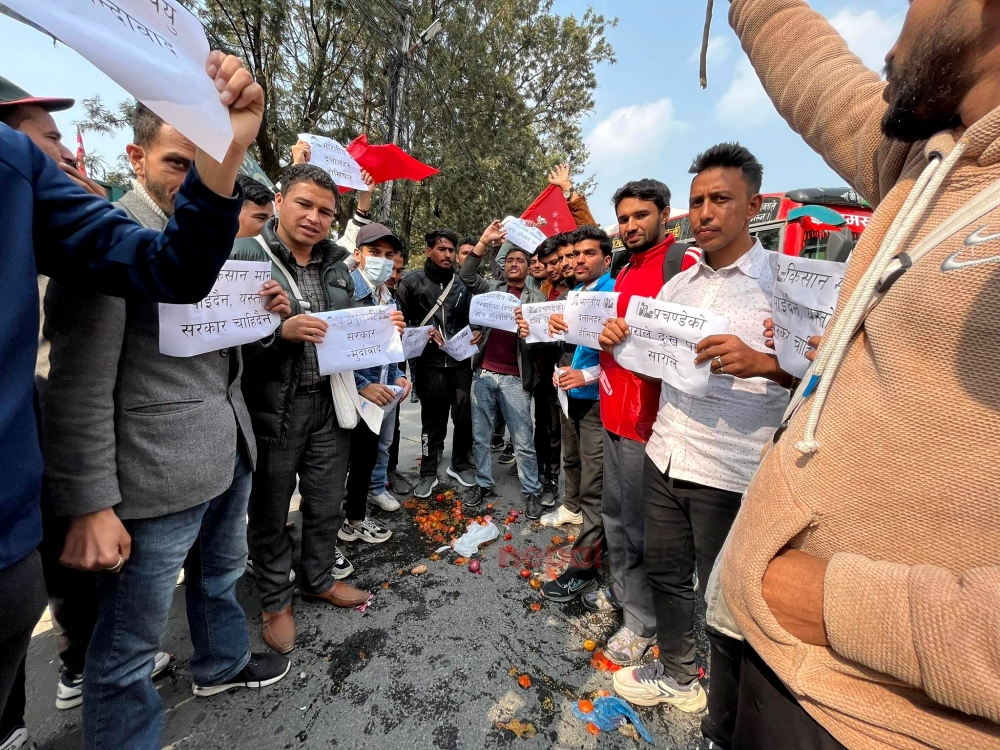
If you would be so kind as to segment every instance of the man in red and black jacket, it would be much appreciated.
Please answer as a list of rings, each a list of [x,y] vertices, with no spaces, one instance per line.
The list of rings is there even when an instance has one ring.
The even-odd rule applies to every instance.
[[[584,605],[595,611],[623,610],[623,625],[607,642],[604,654],[615,663],[625,666],[637,663],[654,642],[656,620],[644,563],[644,525],[641,495],[641,471],[646,444],[657,415],[660,393],[659,384],[644,381],[631,372],[620,367],[611,356],[601,353],[600,408],[604,428],[604,475],[602,514],[613,581],[612,587],[584,595]],[[669,218],[670,191],[664,183],[650,179],[628,182],[616,192],[613,199],[619,223],[619,234],[629,255],[629,262],[616,277],[615,291],[620,292],[617,314],[623,317],[632,296],[655,297],[665,282],[665,262],[675,237],[665,232],[664,223]]]

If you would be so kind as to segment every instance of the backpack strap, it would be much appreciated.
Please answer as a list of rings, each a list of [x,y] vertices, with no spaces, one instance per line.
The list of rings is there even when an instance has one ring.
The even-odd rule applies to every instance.
[[[692,246],[690,243],[682,243],[674,241],[668,249],[665,255],[663,266],[663,283],[665,284],[682,270],[683,261],[686,253]]]

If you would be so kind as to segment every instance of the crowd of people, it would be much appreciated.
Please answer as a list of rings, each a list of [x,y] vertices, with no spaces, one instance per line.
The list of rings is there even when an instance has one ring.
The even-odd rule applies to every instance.
[[[458,483],[464,507],[475,513],[497,495],[493,455],[518,478],[526,518],[548,527],[578,526],[566,570],[540,588],[548,600],[621,616],[604,646],[617,695],[631,703],[701,713],[702,748],[1000,748],[998,480],[990,439],[998,426],[996,371],[967,348],[996,332],[995,255],[980,255],[997,203],[987,189],[996,178],[997,102],[982,103],[1000,70],[978,58],[977,43],[1000,34],[998,22],[971,20],[944,3],[914,3],[889,62],[889,83],[864,68],[829,25],[801,0],[732,0],[732,23],[783,115],[839,172],[879,207],[850,262],[837,313],[825,335],[809,341],[813,367],[803,383],[783,370],[773,350],[773,274],[768,252],[749,229],[761,206],[762,163],[739,143],[719,143],[694,156],[687,202],[695,245],[680,244],[666,229],[672,195],[665,183],[644,177],[624,184],[613,195],[624,264],[562,164],[547,177],[563,196],[577,226],[528,249],[512,243],[498,220],[471,238],[444,227],[426,232],[424,265],[409,273],[406,242],[371,217],[372,177],[341,237],[330,239],[341,191],[299,141],[275,191],[237,172],[263,113],[263,94],[236,58],[213,51],[207,69],[231,114],[235,139],[224,162],[215,162],[143,104],[137,105],[127,154],[134,178],[123,198],[110,205],[101,186],[81,174],[51,115],[73,100],[35,97],[0,78],[0,180],[11,315],[0,340],[8,384],[1,407],[0,463],[7,479],[0,511],[0,592],[9,606],[0,628],[0,750],[25,748],[25,658],[32,629],[47,601],[60,638],[56,708],[83,706],[84,747],[158,748],[163,714],[152,678],[172,660],[160,647],[177,581],[184,575],[194,695],[269,686],[287,675],[296,641],[294,593],[343,609],[365,604],[370,595],[345,581],[355,572],[339,542],[387,543],[393,534],[368,511],[398,512],[401,497],[429,498],[442,480]],[[229,258],[272,264],[260,296],[282,322],[262,341],[187,357],[161,354],[157,303],[201,301]],[[729,320],[728,331],[698,341],[696,363],[710,369],[708,392],[699,397],[618,364],[616,353],[632,334],[624,312],[636,296],[707,310]],[[501,291],[526,304],[564,300],[573,291],[618,292],[617,307],[592,348],[560,341],[570,325],[558,312],[547,319],[551,342],[529,343],[530,325],[517,307],[517,331],[473,325],[474,356],[458,361],[445,343],[468,325],[474,297]],[[410,361],[321,376],[318,349],[329,327],[316,313],[388,305],[395,328],[431,326],[427,347]],[[400,407],[412,392],[420,411],[420,469],[414,485],[399,469]],[[254,579],[266,652],[251,652],[247,616],[234,593],[244,572]],[[341,404],[338,388],[388,409],[377,430]],[[288,513],[295,492],[301,493],[301,564],[297,581]],[[805,39],[825,52],[807,81],[790,54]],[[710,690],[703,689],[695,640],[702,628],[709,639]],[[963,85],[943,84],[933,61],[946,54]],[[450,465],[441,467],[450,418],[454,428]],[[851,96],[822,93],[851,78]],[[917,320],[934,321],[933,337],[911,325]],[[947,452],[926,435],[949,432]]]

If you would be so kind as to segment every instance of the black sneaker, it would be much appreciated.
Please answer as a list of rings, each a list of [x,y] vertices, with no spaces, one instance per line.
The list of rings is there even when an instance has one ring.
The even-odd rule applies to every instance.
[[[493,435],[491,442],[491,450],[494,451],[502,450],[505,446],[505,442],[502,436]]]
[[[286,676],[290,669],[290,662],[288,658],[279,654],[270,652],[251,653],[249,662],[242,670],[229,680],[223,683],[214,685],[203,685],[193,684],[193,695],[200,697],[208,697],[234,688],[243,687],[256,689],[268,686],[277,682]]]
[[[463,507],[470,509],[478,508],[486,498],[495,497],[496,494],[493,488],[486,488],[477,486],[469,493],[463,503]]]
[[[569,570],[555,579],[543,585],[541,589],[542,596],[552,601],[563,603],[572,601],[580,596],[597,588],[597,578],[579,578]]]
[[[537,494],[528,494],[525,501],[526,505],[525,515],[529,520],[537,521],[542,516],[542,507],[540,499]]]
[[[547,509],[554,507],[556,503],[555,496],[550,487],[548,481],[542,483],[542,490],[540,502],[542,507]]]
[[[505,447],[498,460],[499,463],[504,465],[513,463],[515,459],[514,454],[514,450],[512,442],[508,442]]]

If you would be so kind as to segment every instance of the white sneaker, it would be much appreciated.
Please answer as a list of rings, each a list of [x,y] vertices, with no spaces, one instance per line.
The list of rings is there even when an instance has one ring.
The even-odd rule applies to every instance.
[[[0,750],[19,750],[28,746],[29,736],[25,726],[18,726],[12,730],[8,735],[0,740]]]
[[[344,541],[352,541],[359,540],[373,544],[378,544],[387,541],[392,535],[392,531],[382,527],[370,518],[366,518],[357,524],[352,524],[345,520],[344,524],[338,532],[338,538]]]
[[[83,680],[82,675],[77,675],[66,672],[61,672],[57,684],[57,692],[55,704],[56,708],[60,710],[69,710],[82,704],[82,688]]]
[[[155,677],[165,670],[172,660],[172,656],[169,652],[159,651],[154,658],[154,667],[150,677]]]
[[[398,510],[400,508],[400,504],[393,496],[383,489],[380,493],[368,493],[368,502],[376,505],[384,511],[391,512]]]
[[[569,524],[576,525],[583,523],[582,513],[569,511],[564,505],[560,505],[556,510],[545,514],[540,518],[540,522],[543,526],[556,527]]]
[[[707,708],[707,696],[697,679],[689,686],[681,686],[672,678],[664,673],[663,665],[657,660],[650,664],[624,668],[613,673],[613,681],[615,692],[630,703],[643,706],[652,706],[663,703],[671,705],[682,711],[690,713],[699,713]]]

